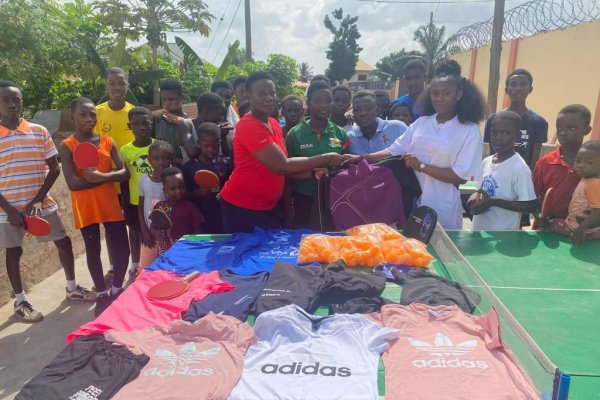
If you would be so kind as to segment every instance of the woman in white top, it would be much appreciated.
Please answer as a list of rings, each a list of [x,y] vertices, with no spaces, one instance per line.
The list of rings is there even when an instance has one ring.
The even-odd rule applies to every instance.
[[[440,224],[446,229],[462,229],[462,208],[458,186],[471,179],[479,179],[482,154],[482,141],[478,124],[483,119],[484,103],[482,95],[473,83],[460,76],[461,70],[460,65],[452,60],[444,60],[437,67],[433,78],[418,100],[418,106],[422,116],[413,123],[404,134],[387,149],[374,153],[355,157],[347,162],[357,162],[363,158],[372,163],[390,156],[404,155],[405,164],[414,170],[421,186],[422,195],[417,204],[429,206],[437,212]]]

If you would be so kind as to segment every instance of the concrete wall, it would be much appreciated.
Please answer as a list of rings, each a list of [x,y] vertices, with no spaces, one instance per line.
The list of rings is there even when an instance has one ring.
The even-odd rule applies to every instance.
[[[45,243],[38,243],[36,239],[30,236],[26,236],[23,245],[24,252],[21,261],[21,276],[26,290],[58,270],[62,268],[58,258],[57,252],[53,242]],[[73,243],[73,249],[76,257],[84,252],[84,247],[80,232],[74,228],[74,224],[72,216],[70,194],[62,173],[49,193],[57,201],[62,220]],[[5,303],[11,300],[10,295],[12,291],[6,271],[5,256],[5,251],[1,251],[2,255],[0,258],[0,305]],[[63,298],[66,295],[61,291],[55,295]]]
[[[503,42],[500,69],[500,79],[498,101],[498,109],[509,104],[504,92],[504,82],[507,74],[516,68],[524,68],[532,72],[534,89],[528,100],[528,106],[546,118],[550,124],[549,137],[554,135],[554,121],[559,110],[567,104],[580,103],[586,105],[592,112],[593,133],[587,137],[600,138],[600,21],[592,21],[567,28],[548,32],[508,42]],[[464,76],[469,76],[478,86],[487,97],[490,55],[490,46],[480,48],[456,54],[451,57],[461,64]]]

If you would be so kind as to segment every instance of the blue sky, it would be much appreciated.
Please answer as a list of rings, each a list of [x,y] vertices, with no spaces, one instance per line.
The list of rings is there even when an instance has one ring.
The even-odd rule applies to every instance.
[[[445,26],[449,34],[466,25],[492,18],[494,4],[492,0],[480,2],[444,4],[399,4],[368,2],[356,0],[251,0],[253,54],[255,59],[261,60],[271,53],[282,53],[313,66],[313,73],[322,73],[328,64],[325,53],[332,34],[323,25],[324,16],[337,8],[343,7],[345,14],[359,17],[358,27],[362,36],[359,42],[363,49],[360,55],[362,59],[373,66],[379,59],[393,51],[403,48],[410,50],[418,48],[411,38],[417,27],[428,22],[430,12],[434,12],[434,21]],[[243,46],[245,41],[244,24],[244,0],[205,0],[211,13],[217,18],[211,23],[211,33],[208,38],[193,34],[183,33],[177,34],[182,37],[203,57],[212,63],[218,65],[227,51],[227,45],[239,39]],[[523,0],[505,0],[507,9],[523,3]],[[239,3],[240,4],[236,18],[232,19]],[[169,34],[169,41],[172,41],[173,34]],[[218,27],[221,16],[223,20]],[[231,28],[226,36],[230,23]]]

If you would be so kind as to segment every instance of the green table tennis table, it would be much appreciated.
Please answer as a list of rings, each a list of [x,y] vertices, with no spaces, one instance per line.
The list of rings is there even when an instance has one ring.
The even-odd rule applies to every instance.
[[[486,232],[448,231],[447,235],[470,264],[552,362],[563,372],[571,376],[569,398],[576,400],[600,399],[600,240],[589,241],[580,246],[572,246],[566,237],[552,233],[531,231],[507,232]]]

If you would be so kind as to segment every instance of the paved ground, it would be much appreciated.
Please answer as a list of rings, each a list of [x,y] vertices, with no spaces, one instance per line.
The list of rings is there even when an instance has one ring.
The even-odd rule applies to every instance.
[[[65,300],[65,277],[61,269],[40,283],[29,289],[27,294],[34,307],[45,315],[45,320],[35,324],[23,324],[13,314],[13,301],[4,306],[0,307],[0,399],[13,399],[23,385],[49,363],[64,346],[66,335],[84,323],[93,319],[94,303],[88,303],[69,301]],[[79,284],[89,289],[92,285],[91,278],[88,272],[84,254],[76,259],[76,276]],[[108,266],[106,255],[103,251],[103,262],[106,270]],[[57,258],[55,250],[47,256]]]

